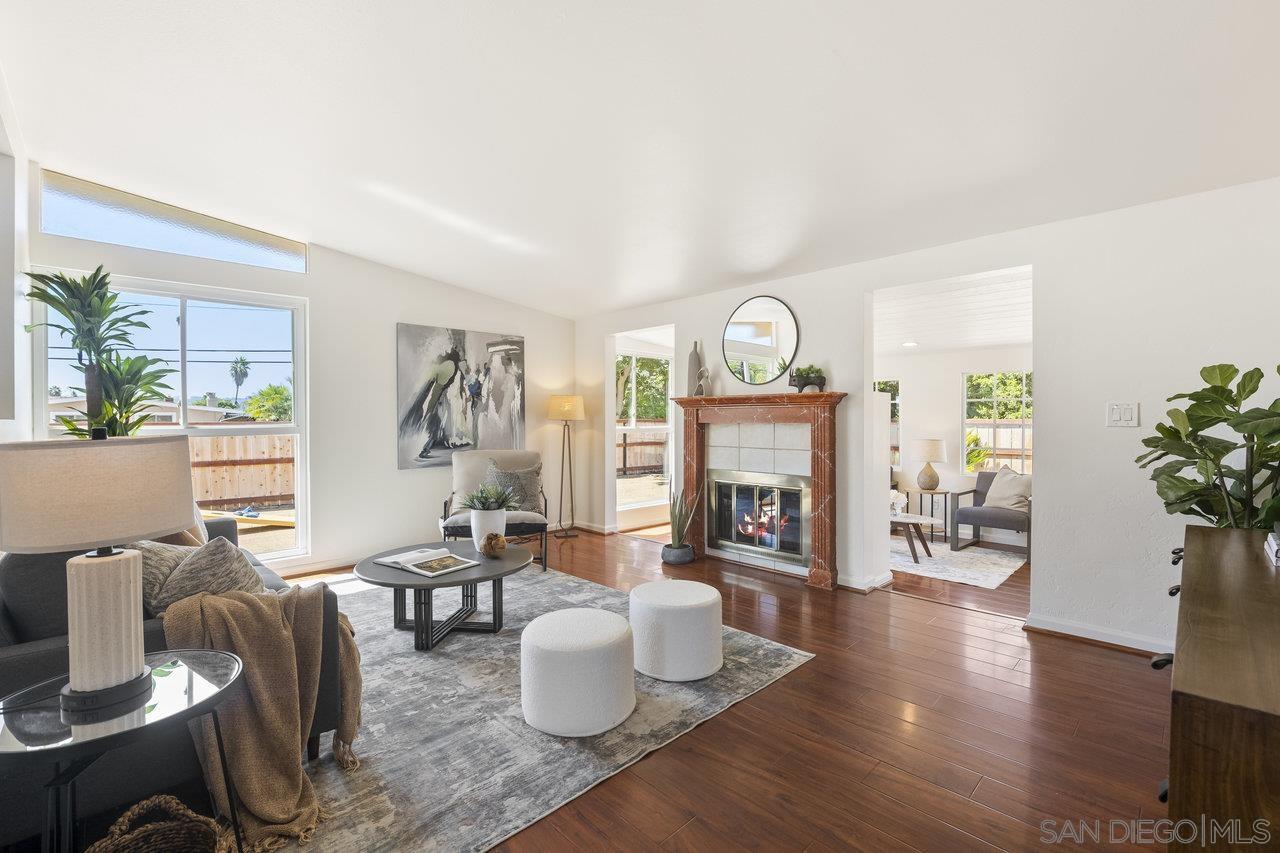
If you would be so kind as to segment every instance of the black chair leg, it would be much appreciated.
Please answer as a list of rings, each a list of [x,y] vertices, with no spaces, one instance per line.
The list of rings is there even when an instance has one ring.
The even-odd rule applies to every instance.
[[[541,554],[542,570],[545,572],[548,568],[547,559],[548,561],[548,545],[549,539],[548,532],[544,530],[541,535]]]

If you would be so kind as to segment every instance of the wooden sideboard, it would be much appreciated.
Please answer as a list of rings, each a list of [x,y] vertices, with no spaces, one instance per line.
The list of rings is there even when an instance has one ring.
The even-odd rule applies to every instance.
[[[1255,820],[1269,820],[1270,842],[1247,849],[1277,849],[1280,845],[1280,573],[1268,565],[1263,549],[1265,532],[1187,526],[1173,669],[1170,744],[1169,810],[1171,820],[1238,819],[1246,835],[1252,832]],[[1199,839],[1189,845],[1170,844],[1168,849],[1227,849],[1223,840],[1203,848]]]

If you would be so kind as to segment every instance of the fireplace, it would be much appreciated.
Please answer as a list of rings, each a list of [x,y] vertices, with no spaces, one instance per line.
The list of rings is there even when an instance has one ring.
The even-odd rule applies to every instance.
[[[809,477],[720,470],[707,470],[708,488],[708,545],[721,550],[758,555],[777,561],[807,566],[810,560],[811,489]]]

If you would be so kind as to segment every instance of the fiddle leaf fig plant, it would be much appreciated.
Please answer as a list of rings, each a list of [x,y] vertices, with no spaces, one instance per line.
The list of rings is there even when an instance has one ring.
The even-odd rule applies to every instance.
[[[1280,520],[1280,398],[1266,407],[1250,406],[1247,401],[1259,390],[1265,374],[1259,367],[1242,372],[1232,364],[1205,366],[1200,372],[1205,388],[1168,397],[1169,402],[1187,400],[1185,408],[1171,408],[1167,413],[1168,423],[1156,423],[1155,434],[1141,441],[1148,450],[1134,460],[1143,469],[1151,468],[1151,477],[1168,513],[1192,515],[1220,527],[1269,529]]]

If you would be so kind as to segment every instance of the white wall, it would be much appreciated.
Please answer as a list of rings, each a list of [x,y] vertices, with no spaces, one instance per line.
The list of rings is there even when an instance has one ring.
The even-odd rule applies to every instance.
[[[801,328],[798,360],[827,368],[830,389],[852,392],[839,411],[837,467],[841,484],[838,544],[840,579],[857,583],[865,577],[864,537],[864,391],[871,379],[866,326],[871,290],[1025,265],[1033,265],[1036,391],[1036,548],[1030,624],[1143,648],[1169,648],[1173,637],[1176,603],[1163,591],[1177,576],[1167,556],[1188,519],[1166,516],[1146,474],[1133,465],[1141,437],[1165,409],[1167,395],[1196,386],[1198,367],[1223,360],[1262,366],[1269,372],[1261,393],[1269,399],[1280,393],[1273,317],[1280,257],[1280,178],[992,236],[721,292],[588,318],[577,322],[577,390],[587,398],[590,421],[580,433],[579,471],[584,472],[584,517],[603,512],[601,401],[609,394],[602,377],[603,351],[618,330],[675,323],[677,363],[682,363],[695,339],[704,342],[718,392],[746,393],[753,389],[727,376],[719,354],[720,329],[734,307],[752,293],[775,294],[793,306]],[[1103,428],[1104,403],[1112,400],[1141,402],[1144,430]],[[684,370],[676,369],[677,391],[686,389]],[[763,390],[785,391],[784,378]]]
[[[876,380],[896,379],[900,381],[901,416],[899,428],[902,465],[895,468],[900,483],[914,488],[917,475],[924,463],[910,456],[911,439],[938,438],[945,440],[948,462],[932,464],[940,476],[940,488],[956,491],[972,488],[977,476],[963,473],[962,419],[963,413],[963,374],[1003,371],[1027,371],[1032,369],[1032,348],[1029,344],[1000,347],[929,351],[875,356],[874,373]],[[1025,535],[984,528],[983,539],[1020,545],[1025,543]],[[943,503],[935,499],[935,514],[943,518]],[[919,511],[917,495],[912,497],[911,512]],[[928,515],[929,507],[927,500],[923,508]]]
[[[346,566],[376,551],[439,538],[437,522],[443,500],[450,492],[450,469],[396,470],[396,322],[408,322],[524,335],[526,346],[526,447],[543,452],[545,489],[553,504],[559,492],[560,423],[548,425],[545,417],[550,394],[572,392],[573,322],[314,245],[309,248],[308,273],[298,274],[135,249],[34,233],[31,241],[32,263],[84,270],[103,264],[114,274],[306,297],[308,302],[311,557],[303,567]]]

